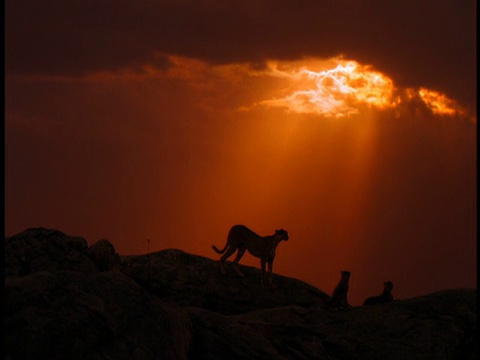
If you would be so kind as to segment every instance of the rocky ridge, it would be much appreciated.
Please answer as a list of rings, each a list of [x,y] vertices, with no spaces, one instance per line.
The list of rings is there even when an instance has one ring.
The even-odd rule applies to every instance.
[[[453,289],[377,306],[354,307],[344,311],[325,310],[324,304],[330,297],[320,290],[299,280],[275,275],[276,289],[262,289],[259,269],[242,266],[245,277],[239,278],[233,271],[221,276],[217,261],[172,249],[139,256],[120,256],[106,239],[89,246],[84,238],[71,236],[56,230],[35,228],[5,239],[5,359],[257,359],[476,359],[476,289]]]

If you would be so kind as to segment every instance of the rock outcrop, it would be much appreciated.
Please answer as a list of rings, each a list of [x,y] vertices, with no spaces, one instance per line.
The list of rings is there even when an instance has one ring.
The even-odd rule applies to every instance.
[[[353,307],[343,311],[329,311],[324,307],[329,295],[301,281],[274,274],[278,289],[262,289],[259,270],[242,265],[243,278],[238,278],[233,270],[222,276],[217,261],[172,249],[141,256],[119,256],[110,242],[89,246],[84,238],[66,235],[56,230],[31,229],[5,240],[5,359],[13,359],[315,359],[476,359],[476,289],[454,289],[375,306]]]
[[[94,262],[98,270],[103,272],[112,270],[121,271],[123,267],[119,254],[116,251],[112,243],[105,239],[101,239],[88,248],[87,252],[87,256]]]

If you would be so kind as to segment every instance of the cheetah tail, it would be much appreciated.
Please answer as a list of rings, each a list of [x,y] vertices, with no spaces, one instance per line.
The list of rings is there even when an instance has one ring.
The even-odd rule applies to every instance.
[[[212,245],[212,247],[217,253],[222,254],[225,252],[228,246],[228,243],[227,243],[224,248],[225,249],[220,250],[214,245]]]

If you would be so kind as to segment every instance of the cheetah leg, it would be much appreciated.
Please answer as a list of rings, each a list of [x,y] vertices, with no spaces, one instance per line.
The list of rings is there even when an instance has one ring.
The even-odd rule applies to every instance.
[[[238,248],[238,251],[235,259],[234,262],[235,269],[237,273],[240,277],[243,277],[244,275],[241,271],[238,266],[238,262],[240,261],[244,254],[245,254],[246,250],[245,248]]]
[[[261,260],[261,280],[262,288],[265,288],[265,273],[266,261],[262,259]]]
[[[225,253],[220,259],[221,263],[221,272],[222,274],[226,274],[227,270],[226,272],[225,263],[226,261],[237,249],[231,246],[230,246]]]
[[[268,284],[269,284],[271,288],[275,288],[278,286],[273,283],[273,275],[272,277],[273,271],[273,261],[268,261]]]

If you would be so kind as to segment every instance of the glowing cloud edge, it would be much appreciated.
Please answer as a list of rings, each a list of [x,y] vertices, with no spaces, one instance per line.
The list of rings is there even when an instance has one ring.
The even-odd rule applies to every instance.
[[[403,89],[395,88],[393,80],[380,72],[372,70],[371,66],[361,64],[353,60],[347,60],[338,57],[330,59],[337,66],[315,71],[309,69],[305,66],[291,66],[286,62],[281,63],[272,61],[268,63],[267,75],[287,79],[291,82],[291,91],[284,96],[260,101],[255,105],[285,108],[288,112],[321,115],[325,117],[334,117],[339,118],[359,114],[361,106],[365,106],[378,109],[395,108],[403,103],[415,100],[419,101],[433,113],[437,115],[467,117],[467,111],[459,105],[457,101],[449,98],[443,93],[422,87],[418,89],[409,88]]]

